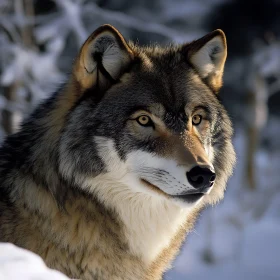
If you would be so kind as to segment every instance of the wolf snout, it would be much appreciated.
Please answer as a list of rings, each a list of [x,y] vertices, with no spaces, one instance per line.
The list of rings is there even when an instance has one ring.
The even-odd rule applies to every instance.
[[[201,192],[206,193],[209,189],[209,188],[213,186],[216,176],[216,175],[213,169],[209,166],[195,166],[188,172],[187,173],[187,178],[189,182],[193,187]]]

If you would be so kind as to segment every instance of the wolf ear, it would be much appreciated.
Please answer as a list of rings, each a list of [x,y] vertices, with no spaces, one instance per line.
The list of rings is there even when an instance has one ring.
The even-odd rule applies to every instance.
[[[218,29],[195,41],[191,43],[187,46],[188,59],[198,72],[199,74],[213,90],[217,91],[221,88],[222,84],[222,79],[225,61],[227,56],[227,48],[226,39],[225,35],[223,31]]]
[[[81,49],[77,60],[74,67],[74,75],[84,91],[95,86],[99,89],[106,90],[113,83],[118,80],[133,59],[133,54],[131,50],[123,37],[113,26],[107,24],[100,27],[92,33],[83,45]]]

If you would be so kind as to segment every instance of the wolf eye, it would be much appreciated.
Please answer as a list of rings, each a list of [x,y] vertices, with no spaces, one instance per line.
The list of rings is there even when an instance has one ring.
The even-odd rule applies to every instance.
[[[139,124],[146,127],[151,126],[153,126],[153,122],[152,122],[151,118],[145,115],[141,115],[143,116],[140,116],[136,119]]]
[[[193,125],[199,125],[200,124],[202,120],[202,116],[200,115],[195,115],[192,117],[192,121]]]

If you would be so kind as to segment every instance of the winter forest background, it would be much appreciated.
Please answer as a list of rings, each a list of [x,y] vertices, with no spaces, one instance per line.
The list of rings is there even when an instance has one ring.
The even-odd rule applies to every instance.
[[[225,71],[224,86],[220,95],[233,121],[235,128],[234,142],[237,152],[238,160],[234,175],[231,179],[223,203],[204,211],[194,230],[189,236],[185,245],[172,270],[166,274],[165,280],[202,279],[279,279],[280,269],[280,80],[280,1],[274,0],[109,0],[0,0],[0,139],[17,130],[20,121],[41,99],[45,98],[65,80],[80,46],[90,33],[102,24],[109,23],[117,27],[126,38],[138,41],[140,45],[157,42],[162,44],[187,42],[197,38],[219,27],[225,31],[228,42],[228,58]]]

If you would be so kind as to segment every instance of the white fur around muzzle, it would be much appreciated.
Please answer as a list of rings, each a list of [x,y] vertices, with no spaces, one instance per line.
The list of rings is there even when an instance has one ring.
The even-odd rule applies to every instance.
[[[95,137],[95,142],[97,146],[98,153],[104,162],[108,171],[107,175],[112,179],[125,184],[137,192],[143,192],[157,195],[156,192],[143,185],[141,178],[152,184],[165,193],[169,195],[182,195],[189,191],[194,189],[188,182],[186,173],[190,170],[190,167],[179,165],[175,160],[163,158],[155,154],[139,150],[133,151],[127,154],[125,161],[121,160],[115,148],[114,141],[105,137]]]

